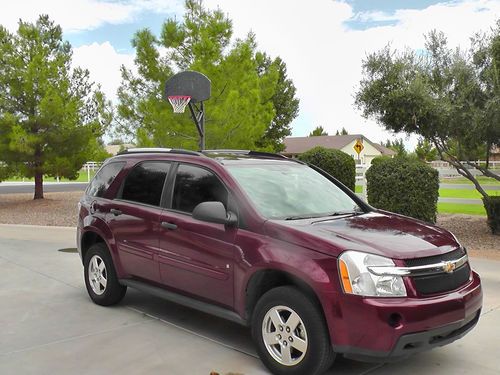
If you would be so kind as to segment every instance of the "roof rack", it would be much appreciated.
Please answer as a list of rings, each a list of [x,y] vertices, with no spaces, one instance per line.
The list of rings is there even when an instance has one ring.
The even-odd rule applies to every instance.
[[[178,154],[193,155],[199,156],[204,155],[198,152],[190,150],[182,149],[159,148],[131,148],[118,152],[117,155],[131,154],[140,153],[169,153]]]
[[[205,154],[214,154],[237,155],[243,155],[251,157],[261,158],[278,159],[290,159],[283,155],[266,152],[247,150],[242,150],[222,149],[215,149],[211,150],[203,150],[202,153]]]

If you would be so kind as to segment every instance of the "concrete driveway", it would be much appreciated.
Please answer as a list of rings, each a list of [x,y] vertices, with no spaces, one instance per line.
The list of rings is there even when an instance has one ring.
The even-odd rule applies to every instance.
[[[105,308],[93,304],[88,297],[83,282],[81,261],[76,253],[57,251],[74,248],[75,229],[64,228],[0,225],[0,374],[158,374],[207,375],[214,371],[224,374],[231,372],[242,374],[268,374],[266,370],[257,358],[247,330],[235,324],[152,297],[129,289],[123,302],[117,306]],[[482,316],[476,329],[464,338],[448,346],[418,355],[397,364],[378,365],[362,363],[337,358],[334,374],[500,374],[500,262],[473,259],[472,263],[482,276],[485,298]]]

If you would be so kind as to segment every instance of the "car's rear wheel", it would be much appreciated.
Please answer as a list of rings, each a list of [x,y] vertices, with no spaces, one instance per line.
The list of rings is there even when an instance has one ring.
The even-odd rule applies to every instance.
[[[273,289],[263,295],[256,305],[252,320],[252,334],[256,344],[259,355],[264,364],[275,374],[284,375],[296,375],[305,374],[310,375],[321,374],[331,366],[334,356],[330,343],[327,327],[320,309],[313,300],[294,287],[285,286]]]
[[[84,275],[86,287],[89,295],[96,304],[107,306],[115,304],[121,301],[125,295],[127,287],[120,284],[117,278],[116,273],[112,259],[107,247],[104,243],[98,243],[91,246],[87,252],[84,259]]]

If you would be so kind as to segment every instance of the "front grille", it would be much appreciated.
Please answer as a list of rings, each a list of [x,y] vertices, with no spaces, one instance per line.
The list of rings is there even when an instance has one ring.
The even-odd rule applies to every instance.
[[[469,264],[467,263],[450,273],[445,273],[445,272],[433,275],[412,277],[417,292],[423,295],[447,292],[454,290],[465,284],[469,279],[471,271]],[[462,247],[451,252],[440,255],[428,257],[405,260],[406,265],[410,267],[426,265],[439,263],[445,261],[457,260],[465,255],[465,251]]]
[[[434,264],[444,261],[449,261],[458,259],[464,256],[466,253],[464,248],[461,247],[457,249],[447,253],[428,257],[418,258],[405,260],[406,266],[410,267]]]

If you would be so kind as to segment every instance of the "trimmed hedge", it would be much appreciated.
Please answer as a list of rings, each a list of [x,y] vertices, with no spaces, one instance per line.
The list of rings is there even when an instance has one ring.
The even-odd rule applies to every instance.
[[[319,146],[317,146],[299,156],[298,159],[302,161],[316,166],[333,176],[349,188],[354,191],[355,187],[356,170],[354,158],[339,150],[333,149],[329,149]]]
[[[378,156],[374,158],[371,162],[371,166],[384,162],[385,160],[389,160],[393,159],[389,156],[381,155],[383,156]]]
[[[373,163],[366,173],[368,202],[375,207],[385,210],[416,218],[428,222],[436,223],[437,203],[439,195],[439,178],[438,171],[420,162],[399,158],[389,159],[381,158]]]
[[[487,198],[483,197],[483,202],[487,215],[487,221],[492,233],[495,234],[500,235],[500,196],[491,196]]]

